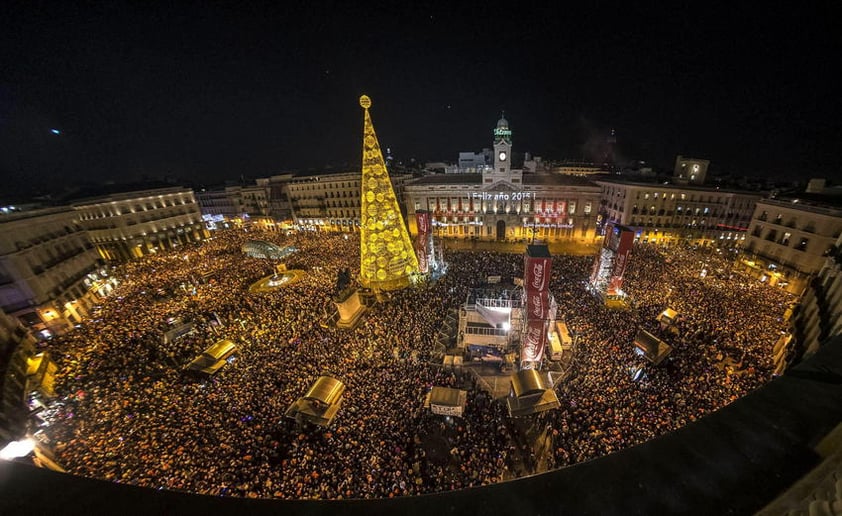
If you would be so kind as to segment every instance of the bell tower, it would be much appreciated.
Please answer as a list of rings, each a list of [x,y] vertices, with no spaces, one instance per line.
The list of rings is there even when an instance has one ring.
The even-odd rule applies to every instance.
[[[483,185],[493,184],[502,181],[517,184],[521,183],[522,174],[522,170],[512,170],[511,165],[511,161],[512,133],[503,113],[498,121],[496,126],[493,130],[493,166],[483,171]]]

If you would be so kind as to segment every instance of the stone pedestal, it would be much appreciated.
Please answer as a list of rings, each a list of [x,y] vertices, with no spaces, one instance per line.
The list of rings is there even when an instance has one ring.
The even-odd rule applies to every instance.
[[[340,328],[354,328],[367,308],[361,301],[359,293],[357,289],[347,289],[342,292],[333,300],[339,314],[339,318],[336,322],[336,326]]]

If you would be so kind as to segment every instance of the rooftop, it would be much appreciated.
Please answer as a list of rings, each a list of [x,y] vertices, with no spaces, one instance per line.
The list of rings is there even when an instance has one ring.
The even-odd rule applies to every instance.
[[[754,189],[723,188],[718,186],[709,184],[705,185],[680,184],[660,182],[655,181],[651,182],[631,181],[619,178],[622,176],[606,176],[603,178],[596,178],[592,181],[599,183],[603,183],[624,185],[671,190],[690,190],[704,192],[709,192],[713,191],[746,195],[753,195],[759,197],[765,197],[770,193],[767,191],[761,191]]]
[[[553,174],[523,174],[523,185],[550,185],[567,186],[590,187],[596,188],[597,186],[592,180],[583,177]],[[476,173],[467,174],[465,173],[456,173],[452,174],[435,174],[425,176],[411,182],[406,186],[425,185],[473,185],[478,186],[483,185],[482,180],[482,174]]]
[[[788,194],[779,195],[773,199],[764,199],[762,202],[781,205],[788,205],[794,208],[803,207],[808,207],[823,210],[839,212],[842,208],[842,195],[837,194],[833,195],[813,193]]]

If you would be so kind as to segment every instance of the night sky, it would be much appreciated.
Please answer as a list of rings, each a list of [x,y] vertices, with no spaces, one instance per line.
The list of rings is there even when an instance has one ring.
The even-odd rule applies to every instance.
[[[357,99],[363,92],[373,99],[371,113],[380,142],[400,161],[456,161],[459,151],[478,151],[491,145],[491,130],[504,109],[513,131],[514,150],[553,159],[589,159],[612,127],[617,132],[617,157],[671,168],[676,154],[711,159],[711,172],[793,179],[821,177],[842,181],[837,149],[842,135],[839,73],[842,51],[837,24],[840,12],[832,2],[800,2],[797,10],[699,2],[624,10],[600,2],[502,3],[498,1],[455,5],[419,2],[377,2],[366,8],[353,2],[188,3],[56,2],[23,1],[4,6],[0,15],[0,177],[8,193],[38,185],[49,190],[74,183],[169,178],[212,184],[227,179],[263,177],[289,170],[359,167],[363,115]]]

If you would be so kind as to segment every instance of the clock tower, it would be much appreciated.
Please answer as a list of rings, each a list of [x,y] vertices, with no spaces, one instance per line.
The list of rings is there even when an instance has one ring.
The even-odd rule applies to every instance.
[[[499,181],[506,181],[510,183],[521,183],[521,177],[522,171],[518,170],[514,171],[511,168],[511,151],[512,141],[511,137],[512,133],[509,127],[508,121],[502,115],[493,131],[494,138],[493,143],[493,167],[486,169],[483,175],[483,183],[496,183]]]
[[[508,175],[511,169],[511,130],[509,129],[508,122],[502,115],[496,127],[493,131],[494,137],[494,141],[493,145],[494,151],[494,170],[495,174],[503,174]]]

